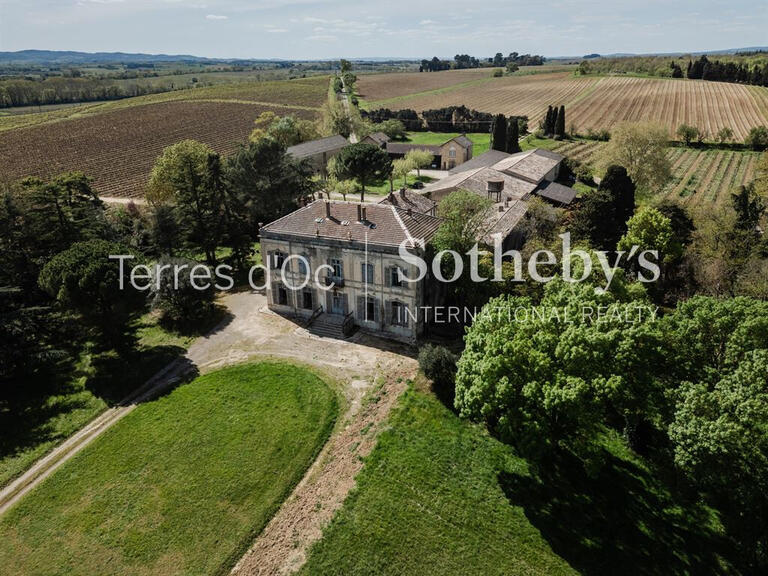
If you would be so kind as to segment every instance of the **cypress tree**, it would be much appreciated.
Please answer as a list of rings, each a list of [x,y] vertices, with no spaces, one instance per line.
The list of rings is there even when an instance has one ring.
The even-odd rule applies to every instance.
[[[553,119],[553,109],[550,104],[547,111],[544,123],[544,132],[545,136],[549,136],[552,134],[553,124],[554,126]]]
[[[550,122],[549,133],[550,136],[554,136],[556,129],[558,117],[558,109],[555,105],[552,110],[552,114]]]
[[[566,106],[562,105],[559,110],[556,120],[555,128],[554,132],[555,134],[555,138],[561,139],[565,137],[565,107]]]
[[[507,136],[507,145],[506,152],[514,154],[521,151],[519,143],[519,127],[518,120],[515,116],[508,119]]]
[[[493,127],[492,149],[505,152],[507,147],[507,119],[502,113],[496,116]]]

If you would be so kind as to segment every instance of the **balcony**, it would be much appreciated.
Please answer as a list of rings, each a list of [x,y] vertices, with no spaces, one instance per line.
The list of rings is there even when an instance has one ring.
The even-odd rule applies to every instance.
[[[338,288],[344,287],[344,278],[339,276],[325,276],[324,280],[325,286],[329,286],[334,285]]]

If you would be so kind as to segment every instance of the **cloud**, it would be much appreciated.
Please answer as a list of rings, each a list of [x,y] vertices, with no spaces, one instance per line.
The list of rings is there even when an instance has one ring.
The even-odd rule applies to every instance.
[[[278,27],[274,25],[265,25],[264,28],[267,33],[285,33],[289,31],[287,28],[284,28]]]
[[[308,40],[317,41],[334,41],[338,39],[337,36],[331,35],[314,35],[308,37]]]
[[[229,16],[223,15],[209,14],[204,17],[208,20],[218,21],[223,20],[227,20]]]

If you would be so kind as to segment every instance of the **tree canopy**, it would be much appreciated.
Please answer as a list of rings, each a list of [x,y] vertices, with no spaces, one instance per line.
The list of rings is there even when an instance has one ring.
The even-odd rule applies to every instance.
[[[392,171],[392,164],[386,151],[372,144],[362,143],[357,143],[344,147],[336,158],[336,170],[341,179],[354,179],[361,185],[361,201],[364,201],[365,185],[374,180],[388,178]]]

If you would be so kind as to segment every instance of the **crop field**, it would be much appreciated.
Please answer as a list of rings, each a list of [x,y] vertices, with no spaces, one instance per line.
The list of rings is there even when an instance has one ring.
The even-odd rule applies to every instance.
[[[407,85],[408,75],[400,75],[396,96],[381,90],[379,101],[368,95],[368,107],[411,108],[418,111],[454,105],[463,105],[486,112],[528,116],[535,127],[550,105],[566,105],[568,127],[575,125],[579,130],[611,128],[616,122],[649,120],[662,122],[673,133],[682,122],[697,126],[712,137],[723,127],[730,127],[738,140],[743,140],[753,126],[768,125],[768,89],[734,84],[657,78],[577,76],[567,72],[514,76],[444,86],[439,90],[423,88],[419,82],[412,80],[409,94]],[[443,73],[409,75],[415,77],[438,75]],[[379,81],[383,83],[387,75],[381,75]]]
[[[760,157],[760,153],[728,150],[701,150],[686,148],[670,148],[668,154],[672,169],[672,178],[662,192],[663,197],[676,200],[689,207],[695,207],[701,205],[722,205],[728,202],[729,194],[737,187],[748,183],[754,179],[756,164]],[[553,150],[570,158],[592,165],[596,155],[605,144],[600,141],[567,141],[555,146]]]
[[[591,93],[571,106],[568,121],[573,122],[580,128],[609,129],[615,123],[621,121],[656,121],[662,123],[674,131],[681,124],[686,123],[698,127],[713,138],[722,127],[730,127],[739,141],[744,139],[752,127],[768,123],[764,107],[759,106],[759,97],[768,98],[768,88],[757,91],[743,85],[715,82],[626,77],[607,77],[601,79]]]
[[[367,101],[377,101],[406,96],[411,94],[441,89],[483,79],[490,79],[494,69],[484,69],[467,69],[425,73],[413,72],[361,75],[358,80],[357,87],[359,95]]]
[[[86,115],[25,128],[0,132],[0,158],[4,159],[2,177],[10,181],[33,175],[44,177],[65,171],[81,170],[93,179],[94,189],[103,197],[141,197],[155,160],[165,147],[187,138],[200,140],[224,155],[234,152],[239,144],[245,142],[252,129],[254,120],[261,112],[272,110],[277,114],[292,114],[298,117],[313,118],[315,111],[302,108],[275,107],[254,102],[200,101],[174,101],[132,106],[122,105],[99,114]],[[114,104],[124,104],[128,101],[121,101]]]
[[[328,88],[328,76],[319,76],[310,78],[293,80],[228,84],[175,91],[101,103],[90,103],[65,107],[33,114],[25,114],[0,116],[0,132],[36,125],[55,123],[65,119],[102,114],[139,106],[169,102],[202,101],[264,104],[282,108],[299,108],[317,111],[327,96]]]

